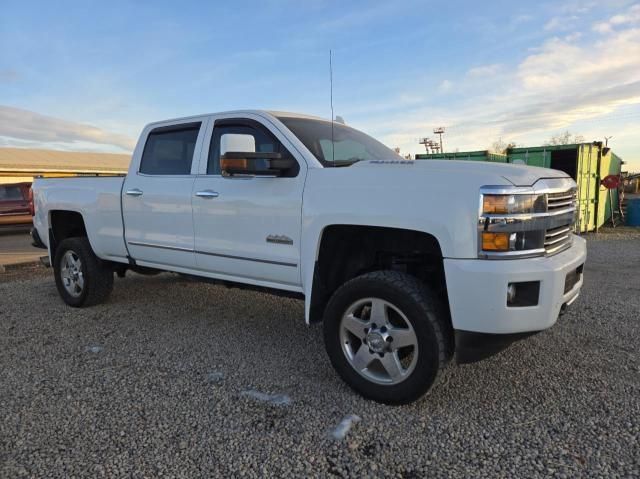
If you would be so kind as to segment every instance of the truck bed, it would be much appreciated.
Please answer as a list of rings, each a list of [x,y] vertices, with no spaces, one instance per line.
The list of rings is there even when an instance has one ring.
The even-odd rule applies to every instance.
[[[123,225],[121,207],[121,196],[125,175],[111,175],[107,176],[82,176],[62,178],[35,178],[33,185],[33,191],[36,214],[34,218],[34,224],[43,242],[48,246],[49,238],[49,222],[52,214],[59,210],[77,212],[83,216],[89,240],[93,249],[98,256],[115,261],[125,262],[127,255],[123,234]]]

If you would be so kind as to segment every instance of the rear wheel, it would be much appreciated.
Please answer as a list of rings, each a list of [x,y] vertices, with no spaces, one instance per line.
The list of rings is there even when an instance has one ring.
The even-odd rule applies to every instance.
[[[54,260],[54,271],[57,289],[63,300],[69,305],[75,307],[91,306],[105,301],[113,289],[113,271],[94,254],[87,238],[78,238],[64,239],[57,248]]]
[[[337,290],[329,301],[325,314],[324,327],[325,346],[335,369],[350,386],[365,397],[389,404],[399,404],[411,402],[422,396],[434,383],[440,370],[445,366],[449,355],[447,348],[449,343],[447,319],[437,298],[426,286],[413,277],[403,273],[392,271],[379,271],[360,276],[346,283]]]

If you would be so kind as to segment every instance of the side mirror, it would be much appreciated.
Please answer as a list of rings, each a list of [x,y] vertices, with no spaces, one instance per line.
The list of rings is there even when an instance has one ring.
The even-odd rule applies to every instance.
[[[226,176],[241,175],[270,176],[280,176],[285,171],[296,166],[295,160],[291,158],[282,158],[281,153],[239,152],[233,152],[229,151],[220,157],[220,165],[222,174]]]

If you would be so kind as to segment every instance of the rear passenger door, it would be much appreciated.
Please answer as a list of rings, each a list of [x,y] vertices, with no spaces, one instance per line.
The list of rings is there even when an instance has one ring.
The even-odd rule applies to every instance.
[[[146,142],[142,151],[137,171],[130,171],[125,180],[122,199],[126,242],[130,254],[139,264],[149,266],[191,269],[195,267],[193,217],[192,213],[191,196],[205,129],[206,118],[156,127],[148,132]]]

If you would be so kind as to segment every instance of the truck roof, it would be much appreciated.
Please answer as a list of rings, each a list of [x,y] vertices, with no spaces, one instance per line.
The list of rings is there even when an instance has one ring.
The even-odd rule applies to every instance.
[[[161,123],[172,122],[179,122],[209,115],[218,115],[223,114],[225,115],[236,114],[240,115],[245,114],[254,114],[262,116],[287,117],[292,118],[303,118],[324,121],[331,121],[328,119],[300,113],[292,112],[269,110],[229,110],[231,111],[213,112],[168,119],[161,120],[149,123],[149,125],[153,125]]]

